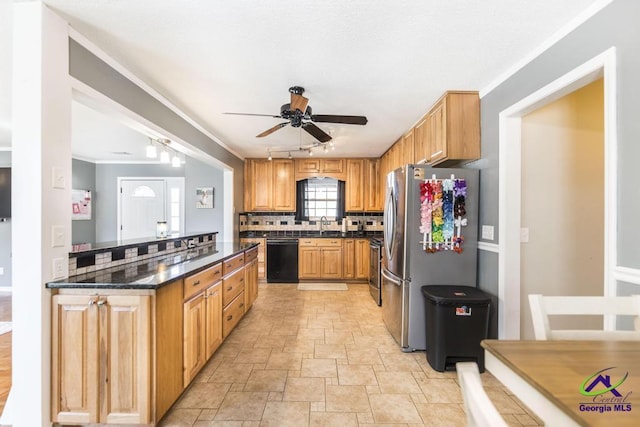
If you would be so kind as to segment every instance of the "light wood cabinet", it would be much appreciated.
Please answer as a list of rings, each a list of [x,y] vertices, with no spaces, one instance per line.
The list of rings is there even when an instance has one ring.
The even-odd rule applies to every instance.
[[[247,159],[245,163],[245,172],[244,176],[245,184],[245,211],[285,211],[290,212],[295,210],[295,194],[294,165],[293,160],[283,159],[276,159],[272,160],[262,159]]]
[[[343,268],[343,279],[362,280],[367,280],[369,273],[369,239],[344,239],[343,246],[343,257],[344,261]]]
[[[369,280],[369,270],[370,248],[369,239],[356,239],[355,242],[354,252],[355,264],[355,279],[360,280]]]
[[[150,408],[151,349],[150,342],[150,297],[130,295],[59,295],[53,295],[52,316],[52,421],[61,423],[147,424],[151,419]]]
[[[186,387],[206,363],[206,346],[205,342],[206,338],[206,325],[206,306],[204,293],[200,293],[184,303],[184,318],[183,322],[184,328],[184,343],[183,347],[184,361],[184,387]]]
[[[415,163],[426,163],[427,155],[427,135],[430,135],[430,125],[429,116],[427,115],[422,117],[414,127],[414,159]]]
[[[299,249],[299,279],[311,279],[320,277],[320,248],[313,246],[314,247],[300,246]]]
[[[345,185],[345,210],[348,212],[361,211],[365,211],[364,179],[364,160],[360,159],[347,159],[347,177]]]
[[[383,211],[384,187],[381,185],[383,180],[381,170],[381,159],[364,159],[364,187],[363,191],[364,195],[364,210],[368,212]]]
[[[183,280],[178,280],[160,288],[156,291],[154,316],[152,313],[153,335],[155,339],[154,351],[155,363],[155,373],[151,396],[155,396],[155,421],[159,421],[178,398],[184,389],[183,360],[183,354],[181,350],[183,343]]]
[[[300,239],[299,244],[299,278],[304,279],[342,279],[343,261],[342,256],[343,252],[342,245],[342,239],[310,238],[312,239]]]
[[[273,187],[272,206],[274,211],[281,211],[290,212],[295,211],[296,206],[295,191],[294,168],[293,160],[279,159],[272,160],[273,166]]]
[[[307,158],[303,159],[295,159],[295,181],[313,177],[330,177],[342,180],[346,180],[346,168],[344,159],[324,158]]]
[[[223,264],[223,269],[224,275],[222,285],[222,304],[223,308],[222,327],[223,338],[226,338],[242,317],[246,311],[245,298],[245,255],[241,254],[227,260]]]
[[[222,312],[223,308],[222,301],[222,284],[218,282],[206,290],[204,294],[205,300],[205,333],[206,361],[211,357],[221,344],[223,339],[222,324]]]
[[[222,280],[223,263],[218,263],[195,274],[190,275],[184,279],[183,336],[183,384],[185,389],[206,363],[209,358],[222,342],[221,321],[222,305],[221,278]]]
[[[480,104],[478,92],[469,92],[449,91],[443,95],[427,114],[429,131],[426,136],[426,159],[428,164],[445,166],[463,161],[470,161],[480,158]]]
[[[253,250],[257,250],[257,277],[260,279],[264,279],[266,276],[266,250],[265,252],[266,244],[266,239],[262,238],[240,238],[241,243],[255,243],[259,245]]]
[[[413,164],[415,160],[414,159],[414,130],[413,128],[403,136],[403,147],[402,160],[401,165],[409,164]]]
[[[253,304],[258,295],[258,263],[259,263],[257,254],[258,252],[258,248],[254,248],[246,253],[245,276],[245,310],[248,310]]]

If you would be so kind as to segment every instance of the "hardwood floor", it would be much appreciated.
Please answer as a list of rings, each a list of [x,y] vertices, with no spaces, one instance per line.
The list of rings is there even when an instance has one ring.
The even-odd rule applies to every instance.
[[[12,332],[0,335],[0,413],[3,411],[10,387],[11,387],[11,348]],[[11,299],[11,294],[4,293],[0,293],[0,321],[4,322],[12,320]]]

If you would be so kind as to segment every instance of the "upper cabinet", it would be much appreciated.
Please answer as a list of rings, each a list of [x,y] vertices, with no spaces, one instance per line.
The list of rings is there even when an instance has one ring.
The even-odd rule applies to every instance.
[[[345,159],[321,158],[295,159],[295,181],[312,177],[330,177],[345,181],[346,175]]]
[[[364,160],[360,159],[347,159],[347,178],[345,184],[345,209],[347,212],[360,211],[365,211],[364,178]]]
[[[295,211],[295,193],[294,164],[293,160],[283,159],[275,159],[271,160],[263,159],[247,159],[245,162],[245,190],[244,195],[245,199],[244,203],[246,211],[280,211],[291,212]]]
[[[447,91],[416,124],[387,150],[382,157],[381,170],[383,177],[389,172],[405,164],[422,163],[432,166],[449,167],[475,160],[480,159],[480,104],[478,92],[472,91]]]
[[[480,159],[480,104],[478,92],[467,92],[449,91],[442,96],[425,116],[414,126],[415,162],[423,161],[430,165],[448,166]]]

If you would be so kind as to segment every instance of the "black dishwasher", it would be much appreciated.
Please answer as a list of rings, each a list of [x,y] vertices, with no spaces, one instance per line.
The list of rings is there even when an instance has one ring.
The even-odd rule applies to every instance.
[[[266,246],[267,252],[266,256],[267,270],[267,283],[298,283],[298,239],[267,239]]]

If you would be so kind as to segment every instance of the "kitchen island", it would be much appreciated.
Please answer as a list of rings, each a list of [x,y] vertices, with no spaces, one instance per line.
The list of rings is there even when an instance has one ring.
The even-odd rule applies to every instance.
[[[214,241],[200,241],[196,247],[155,256],[143,254],[119,265],[96,263],[110,267],[87,272],[46,284],[52,291],[52,421],[64,424],[157,424],[248,310],[257,296],[257,245],[253,243],[218,243]]]

